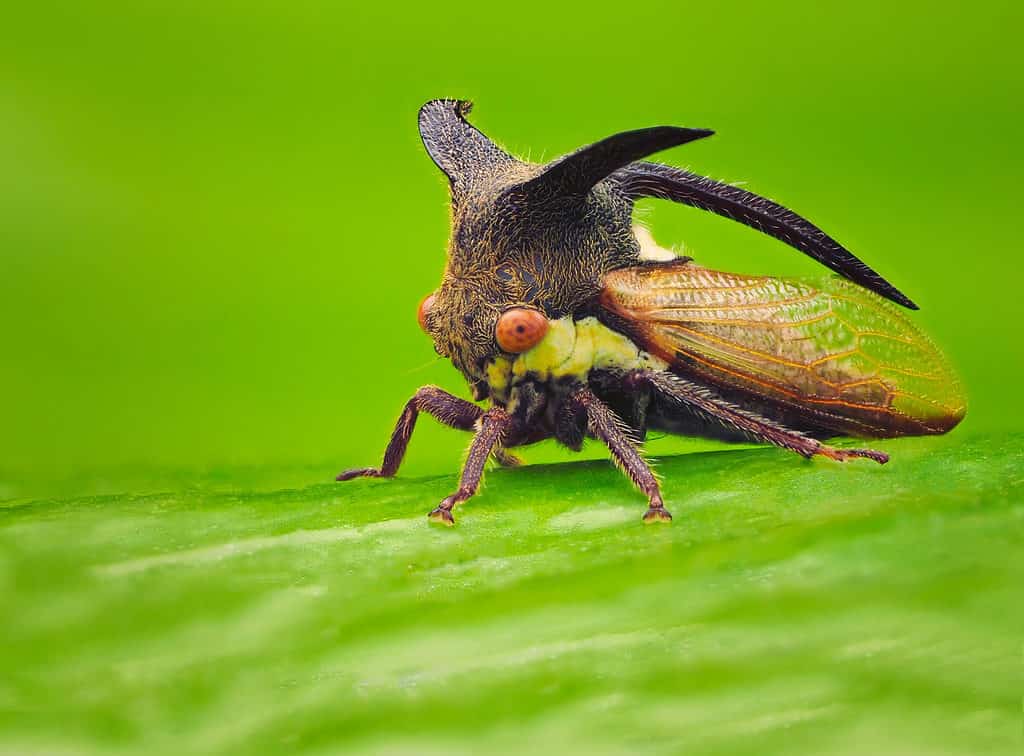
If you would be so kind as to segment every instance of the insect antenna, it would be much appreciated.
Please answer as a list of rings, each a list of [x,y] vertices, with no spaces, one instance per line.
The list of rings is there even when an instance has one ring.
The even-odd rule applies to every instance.
[[[427,362],[420,365],[409,368],[405,371],[405,375],[409,375],[422,372],[430,368],[439,362],[445,359],[442,355],[436,355]]]

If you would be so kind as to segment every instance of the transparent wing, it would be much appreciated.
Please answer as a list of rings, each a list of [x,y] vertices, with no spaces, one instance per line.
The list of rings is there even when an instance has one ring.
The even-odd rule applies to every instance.
[[[668,361],[679,372],[755,399],[778,403],[807,416],[809,421],[837,431],[872,436],[946,433],[964,416],[965,402],[958,380],[936,346],[895,306],[857,285],[838,277],[811,282],[718,272],[687,263],[673,262],[618,270],[606,276],[600,302],[616,322],[649,351]]]

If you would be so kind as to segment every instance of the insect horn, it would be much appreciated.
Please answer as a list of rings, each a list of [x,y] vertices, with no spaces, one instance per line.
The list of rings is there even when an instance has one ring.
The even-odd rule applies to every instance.
[[[530,197],[584,197],[598,183],[619,169],[635,161],[659,151],[710,136],[715,132],[710,130],[660,126],[623,132],[589,145],[549,163],[541,173],[518,187],[521,192]]]
[[[421,107],[418,117],[419,132],[426,150],[433,161],[450,180],[453,190],[460,190],[473,179],[474,175],[492,171],[503,164],[518,162],[467,121],[464,117],[472,110],[472,102],[463,100],[437,99],[429,101]]]
[[[788,209],[754,193],[673,167],[659,164],[643,162],[630,165],[616,172],[614,178],[630,198],[653,197],[666,199],[700,208],[732,219],[761,231],[801,251],[845,277],[878,294],[914,311],[918,306],[875,271],[815,225]]]

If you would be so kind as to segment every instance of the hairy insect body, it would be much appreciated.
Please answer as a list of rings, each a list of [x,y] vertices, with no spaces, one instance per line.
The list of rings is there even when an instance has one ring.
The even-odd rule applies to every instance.
[[[600,293],[606,272],[640,263],[640,245],[634,237],[625,199],[605,190],[600,203],[593,200],[581,217],[565,217],[564,211],[551,210],[544,214],[551,227],[546,233],[529,219],[535,211],[513,191],[505,191],[468,210],[456,209],[447,264],[427,325],[442,354],[450,358],[463,373],[474,379],[482,379],[482,366],[495,355],[494,328],[501,311],[512,306],[530,306],[554,320],[583,310]],[[514,174],[502,174],[504,180]]]
[[[451,526],[453,508],[476,493],[488,458],[515,465],[508,449],[550,438],[578,450],[587,436],[605,443],[613,459],[648,500],[645,522],[670,521],[657,480],[637,447],[648,427],[675,433],[766,442],[811,458],[888,460],[882,451],[828,447],[820,439],[842,434],[872,437],[945,433],[964,417],[964,399],[952,370],[929,340],[882,297],[912,310],[914,303],[817,226],[762,196],[669,166],[642,161],[649,154],[711,135],[710,130],[657,127],[619,133],[542,166],[515,159],[466,121],[469,102],[435,99],[419,110],[419,130],[428,153],[448,179],[452,210],[448,259],[439,288],[421,301],[417,317],[438,351],[463,372],[476,400],[491,403],[486,409],[432,386],[423,387],[406,403],[379,468],[359,468],[339,474],[338,480],[395,475],[421,411],[449,426],[474,433],[458,488],[430,513],[431,519]],[[645,230],[633,227],[634,201],[646,197],[667,199],[729,217],[787,243],[845,277],[814,284],[710,271],[659,248]]]

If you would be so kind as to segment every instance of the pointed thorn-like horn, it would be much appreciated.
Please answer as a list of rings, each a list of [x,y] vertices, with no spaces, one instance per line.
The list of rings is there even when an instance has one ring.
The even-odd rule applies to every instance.
[[[472,110],[472,103],[464,100],[436,99],[428,102],[421,107],[418,117],[419,132],[427,152],[438,167],[447,175],[453,186],[463,183],[471,178],[474,173],[492,169],[498,164],[515,161],[512,157],[503,151],[481,132],[469,123],[464,117]]]
[[[619,133],[573,152],[548,164],[542,173],[519,187],[528,195],[545,197],[584,196],[599,182],[617,170],[641,158],[666,149],[710,136],[715,132],[710,130],[660,126]]]
[[[654,163],[636,163],[615,173],[614,178],[630,198],[653,197],[666,199],[700,208],[732,219],[761,231],[801,251],[845,277],[886,298],[910,309],[918,309],[917,305],[871,268],[819,228],[802,217],[770,200],[740,188],[726,184],[673,167]]]

